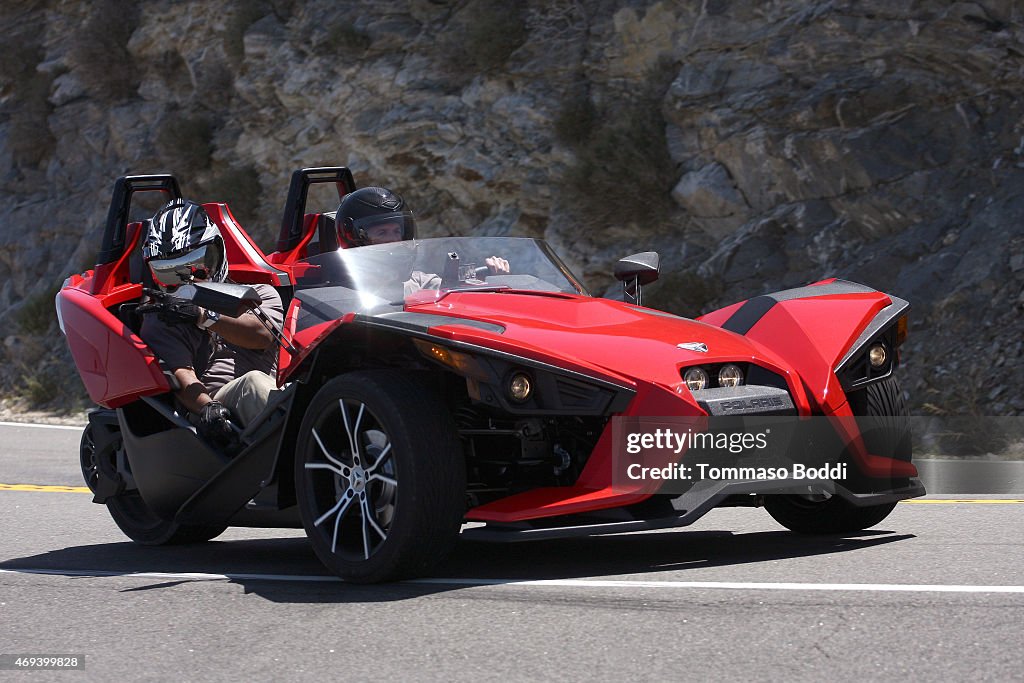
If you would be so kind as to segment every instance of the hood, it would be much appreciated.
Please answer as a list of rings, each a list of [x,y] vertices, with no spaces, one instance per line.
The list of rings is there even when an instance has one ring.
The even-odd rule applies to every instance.
[[[454,292],[435,302],[407,307],[407,311],[461,318],[504,327],[503,333],[479,335],[480,329],[466,329],[473,342],[507,351],[514,345],[532,351],[531,358],[543,353],[551,363],[559,359],[596,367],[626,378],[642,378],[671,388],[681,383],[680,369],[692,365],[728,362],[751,362],[787,375],[785,363],[773,352],[742,336],[705,323],[646,308],[599,298],[553,294],[525,294],[509,292]],[[706,345],[706,352],[681,348],[680,344]],[[452,338],[463,338],[454,329],[465,329],[454,324]],[[487,344],[487,337],[493,338],[496,344]]]

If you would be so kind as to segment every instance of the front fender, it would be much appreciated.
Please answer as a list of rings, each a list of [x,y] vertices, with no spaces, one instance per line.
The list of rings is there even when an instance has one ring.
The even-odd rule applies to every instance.
[[[760,296],[713,312],[701,317],[701,321],[745,336],[772,350],[789,363],[800,375],[811,399],[827,414],[834,413],[846,400],[846,392],[891,375],[897,364],[896,348],[903,340],[896,330],[910,306],[906,301],[853,282],[831,279],[803,287]],[[893,352],[882,373],[859,375],[868,347],[882,339]]]

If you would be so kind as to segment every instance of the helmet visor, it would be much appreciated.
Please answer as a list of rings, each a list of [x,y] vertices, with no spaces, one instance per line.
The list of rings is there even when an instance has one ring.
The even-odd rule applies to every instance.
[[[415,235],[415,222],[412,212],[405,211],[390,214],[376,215],[354,220],[353,229],[358,240],[363,244],[380,244],[413,239]]]
[[[189,283],[197,279],[202,280],[208,279],[217,273],[222,261],[220,250],[216,244],[211,243],[194,249],[179,257],[163,259],[152,259],[149,264],[155,283],[166,291],[175,289],[179,286]]]

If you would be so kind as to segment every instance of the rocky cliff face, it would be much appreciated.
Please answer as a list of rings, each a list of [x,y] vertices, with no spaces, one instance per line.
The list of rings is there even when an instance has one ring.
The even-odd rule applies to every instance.
[[[914,306],[904,382],[917,409],[1020,414],[1024,401],[1011,387],[1020,382],[1024,295],[1024,110],[1024,16],[1015,2],[724,0],[673,2],[612,0],[506,3],[495,0],[162,2],[19,0],[0,9],[3,35],[0,110],[0,316],[5,325],[6,392],[28,385],[41,402],[62,386],[60,346],[47,314],[54,284],[91,263],[116,175],[171,170],[194,199],[227,201],[266,250],[272,250],[289,173],[299,166],[348,164],[359,183],[391,185],[412,200],[426,235],[474,233],[544,236],[597,293],[610,288],[611,263],[627,253],[650,249],[661,251],[664,277],[651,290],[653,305],[690,315],[760,293],[832,276],[858,280],[910,300]]]

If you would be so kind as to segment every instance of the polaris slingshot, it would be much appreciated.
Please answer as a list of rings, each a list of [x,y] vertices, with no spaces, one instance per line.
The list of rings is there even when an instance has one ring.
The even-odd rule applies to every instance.
[[[287,310],[279,341],[278,398],[258,424],[247,426],[240,451],[228,453],[201,438],[174,396],[174,377],[138,335],[147,271],[139,254],[144,222],[130,220],[133,196],[154,192],[181,198],[178,182],[170,175],[126,176],[116,181],[96,268],[67,279],[56,300],[60,323],[87,391],[99,406],[90,413],[79,451],[83,474],[94,496],[131,540],[150,545],[207,541],[231,526],[304,527],[317,555],[331,571],[351,582],[385,581],[427,572],[460,538],[506,542],[686,526],[715,506],[760,505],[789,530],[808,533],[849,533],[880,523],[899,500],[924,494],[911,458],[906,408],[894,375],[907,329],[908,302],[861,285],[835,279],[754,298],[690,320],[638,305],[642,287],[657,278],[657,256],[651,252],[624,258],[614,269],[629,295],[624,302],[594,298],[544,241],[524,238],[473,237],[428,239],[340,249],[332,214],[305,209],[310,185],[331,182],[342,196],[356,188],[347,168],[298,169],[292,178],[276,251],[267,255],[252,241],[223,202],[203,205],[225,240],[231,284],[197,284],[190,290],[196,304],[234,316],[252,306],[251,284],[270,284],[280,291]],[[623,429],[654,420],[701,420],[735,415],[744,420],[776,418],[826,421],[845,475],[810,478],[788,487],[751,474],[688,481],[633,480],[620,474]],[[685,470],[699,450],[678,448],[659,464]],[[497,253],[511,264],[511,272],[492,276],[480,265]],[[414,291],[403,285],[413,271],[430,274],[431,285]],[[821,448],[821,438],[788,441],[790,450]],[[739,464],[750,454],[727,451]]]

